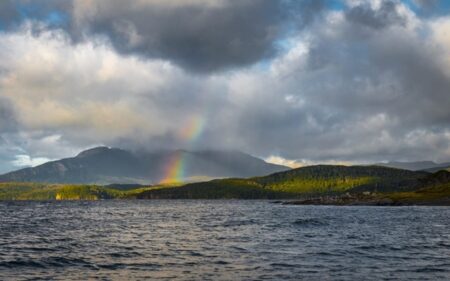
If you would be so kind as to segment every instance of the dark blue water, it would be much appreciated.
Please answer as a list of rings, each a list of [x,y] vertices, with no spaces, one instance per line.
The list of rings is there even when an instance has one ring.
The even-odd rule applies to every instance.
[[[321,206],[285,206],[263,201],[177,201],[168,201],[35,202],[0,202],[0,280],[44,279],[79,280],[91,279],[114,280],[155,279],[206,280],[450,280],[450,207],[343,207]]]

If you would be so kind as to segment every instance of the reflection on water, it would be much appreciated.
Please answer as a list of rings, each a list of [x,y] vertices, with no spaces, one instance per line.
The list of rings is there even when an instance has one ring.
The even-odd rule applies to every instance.
[[[283,206],[264,201],[172,201],[33,202],[0,202],[0,280],[33,278],[75,280],[94,278],[110,280],[142,279],[147,278],[193,280],[259,280],[263,279],[286,280],[356,280],[403,280],[450,280],[450,208],[442,207],[343,207],[321,206]]]

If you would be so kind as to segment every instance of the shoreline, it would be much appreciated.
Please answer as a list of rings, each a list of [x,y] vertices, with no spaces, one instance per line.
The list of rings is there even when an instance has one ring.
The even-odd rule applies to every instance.
[[[301,205],[334,206],[400,206],[439,206],[446,207],[450,206],[450,199],[439,200],[433,201],[397,201],[387,198],[379,200],[358,200],[342,202],[332,201],[326,201],[318,199],[295,200],[289,201],[273,202],[283,205]]]

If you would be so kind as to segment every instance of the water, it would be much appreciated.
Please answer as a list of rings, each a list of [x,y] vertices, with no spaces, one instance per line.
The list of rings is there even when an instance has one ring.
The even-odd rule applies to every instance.
[[[344,207],[322,206],[285,206],[263,201],[162,201],[41,202],[0,202],[0,280],[46,279],[81,280],[90,279],[113,280],[153,279],[208,280],[450,280],[450,207]]]

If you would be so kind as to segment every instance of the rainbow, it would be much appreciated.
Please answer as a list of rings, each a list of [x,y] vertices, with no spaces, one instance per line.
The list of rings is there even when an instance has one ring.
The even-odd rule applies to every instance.
[[[185,157],[186,152],[179,150],[172,154],[166,164],[164,171],[164,176],[160,183],[165,184],[175,183],[179,183],[183,181],[185,177],[186,164]],[[194,116],[187,120],[186,125],[181,128],[177,135],[178,138],[185,143],[190,147],[194,146],[197,141],[201,135],[204,129],[205,123],[205,119],[200,116]]]
[[[180,139],[184,141],[188,141],[190,145],[193,145],[199,138],[204,128],[205,122],[204,118],[203,118],[199,116],[192,116],[189,121],[188,119],[187,125],[181,129],[178,135]]]
[[[184,180],[185,163],[183,155],[184,152],[180,150],[175,152],[170,156],[168,161],[167,161],[164,174],[164,178],[162,179],[160,183],[164,184],[177,183],[182,182],[183,178]]]

